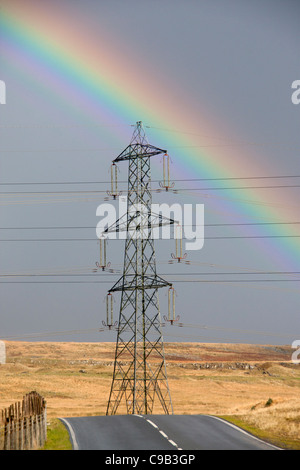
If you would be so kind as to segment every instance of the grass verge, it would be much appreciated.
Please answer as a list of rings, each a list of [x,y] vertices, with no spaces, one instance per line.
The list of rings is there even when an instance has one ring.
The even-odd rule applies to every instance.
[[[51,419],[49,424],[47,427],[47,438],[46,442],[44,446],[41,450],[72,450],[72,447],[68,432],[66,428],[62,422],[58,419]]]
[[[282,449],[291,450],[300,450],[300,444],[299,440],[295,440],[275,435],[273,433],[265,431],[250,425],[238,417],[234,416],[218,416],[221,418],[231,423],[248,432],[254,436],[264,441],[269,443]]]

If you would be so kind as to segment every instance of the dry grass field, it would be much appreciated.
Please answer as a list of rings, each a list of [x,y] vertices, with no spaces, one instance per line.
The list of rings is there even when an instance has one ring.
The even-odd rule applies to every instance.
[[[229,344],[168,343],[165,347],[168,377],[175,414],[211,414],[240,420],[244,424],[261,430],[263,434],[289,446],[300,449],[300,365],[291,364],[292,349],[288,346]],[[49,418],[105,414],[113,371],[114,343],[6,342],[7,363],[0,366],[0,410],[19,400],[27,393],[35,390],[47,400],[47,413]]]

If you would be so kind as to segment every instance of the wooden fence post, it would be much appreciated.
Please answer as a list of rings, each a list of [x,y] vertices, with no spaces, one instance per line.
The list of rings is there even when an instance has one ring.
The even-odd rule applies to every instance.
[[[4,450],[10,450],[10,421],[8,419],[5,421],[4,432]]]
[[[43,446],[46,440],[47,436],[46,409],[46,401],[35,391],[24,396],[22,402],[17,402],[1,412],[3,427],[0,426],[0,432],[3,432],[3,450],[27,450]]]

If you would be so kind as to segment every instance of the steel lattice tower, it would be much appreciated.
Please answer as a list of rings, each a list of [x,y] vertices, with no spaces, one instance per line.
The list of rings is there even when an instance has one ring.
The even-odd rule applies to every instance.
[[[137,122],[130,144],[113,162],[129,161],[127,213],[105,232],[116,232],[126,230],[125,250],[123,275],[115,285],[110,289],[109,293],[121,291],[121,299],[113,377],[106,415],[114,415],[120,406],[121,412],[129,414],[152,414],[154,402],[158,400],[164,413],[169,414],[173,412],[166,371],[158,294],[158,289],[172,285],[157,275],[153,234],[153,228],[175,222],[151,212],[152,197],[151,188],[150,157],[167,152],[165,150],[152,146],[148,142],[141,122]]]

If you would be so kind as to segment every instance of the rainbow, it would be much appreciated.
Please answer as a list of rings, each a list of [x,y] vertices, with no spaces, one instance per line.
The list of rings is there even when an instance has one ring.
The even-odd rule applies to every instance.
[[[155,130],[155,145],[168,149],[174,163],[175,175],[183,179],[190,178],[223,179],[217,183],[222,190],[217,193],[204,189],[196,196],[204,203],[208,200],[220,213],[231,217],[233,222],[278,222],[282,225],[262,225],[255,228],[246,227],[247,234],[262,236],[252,241],[261,245],[264,252],[276,266],[292,269],[299,268],[300,256],[299,232],[296,225],[283,225],[282,222],[298,222],[298,208],[290,196],[269,201],[269,194],[256,182],[256,187],[237,192],[236,187],[246,185],[244,181],[224,180],[228,178],[269,175],[270,170],[260,162],[257,155],[251,154],[242,147],[232,147],[226,135],[233,135],[232,131],[208,112],[207,108],[200,114],[186,96],[181,98],[181,91],[170,77],[157,79],[155,73],[141,57],[137,57],[116,38],[111,38],[106,31],[92,32],[75,17],[67,18],[62,6],[57,11],[52,2],[39,2],[28,0],[4,0],[1,4],[0,33],[0,58],[26,80],[35,80],[35,85],[49,95],[74,108],[77,113],[84,114],[87,121],[108,126],[108,132],[117,133],[122,149],[131,133],[129,125],[141,120]],[[229,146],[209,145],[217,139],[217,143],[224,142]],[[216,186],[216,181],[206,182],[206,186]],[[173,132],[180,129],[184,132]]]

